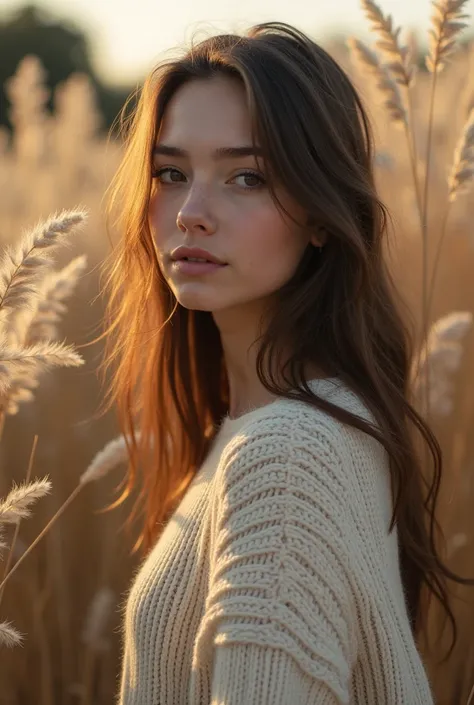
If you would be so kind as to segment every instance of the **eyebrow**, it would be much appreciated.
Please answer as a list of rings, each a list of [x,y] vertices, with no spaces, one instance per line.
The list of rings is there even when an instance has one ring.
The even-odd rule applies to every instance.
[[[245,146],[233,147],[220,147],[213,151],[213,158],[215,159],[236,158],[250,156],[259,156],[263,157],[263,151],[261,148],[250,145],[243,145]],[[167,156],[182,157],[184,158],[189,157],[189,152],[180,148],[174,146],[162,144],[157,144],[153,150],[153,155],[159,154]]]

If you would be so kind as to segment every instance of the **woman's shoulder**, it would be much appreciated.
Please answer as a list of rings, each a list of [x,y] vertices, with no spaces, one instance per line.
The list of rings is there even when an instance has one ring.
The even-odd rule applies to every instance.
[[[329,481],[343,500],[373,491],[381,495],[380,500],[389,499],[390,470],[387,451],[379,441],[368,433],[335,418],[329,413],[300,400],[281,398],[263,407],[253,410],[234,420],[225,418],[222,425],[222,450],[220,458],[220,474],[232,484],[251,482],[251,478],[261,478],[279,468],[284,468],[289,478],[304,477],[316,489]],[[361,397],[340,381],[316,380],[309,384],[315,393],[373,426],[377,426],[374,416]]]
[[[350,445],[362,436],[369,438],[367,434],[334,417],[328,411],[314,406],[300,399],[280,398],[262,407],[251,410],[236,419],[232,419],[228,416],[224,417],[220,429],[223,437],[230,440],[239,439],[240,445],[271,442],[280,445],[287,445],[293,442],[300,443],[303,439],[312,445],[321,442],[326,445],[334,444],[340,449],[342,445]],[[308,385],[314,393],[334,405],[348,412],[373,426],[378,427],[374,415],[362,398],[338,378],[311,380]]]

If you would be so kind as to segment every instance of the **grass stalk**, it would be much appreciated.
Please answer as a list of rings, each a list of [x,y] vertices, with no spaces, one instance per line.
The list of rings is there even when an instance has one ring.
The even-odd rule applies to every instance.
[[[20,521],[19,519],[15,526],[14,535],[9,550],[3,574],[3,581],[5,581],[7,575],[12,561],[20,527]],[[28,465],[26,477],[26,483],[29,483],[31,478],[33,463],[38,439],[38,435],[35,435]],[[0,585],[0,605],[2,601],[3,593],[4,588]]]
[[[20,566],[29,554],[64,512],[72,502],[82,489],[83,485],[79,484],[76,487],[50,520],[33,542],[28,547],[6,576],[5,576],[0,584],[0,591],[3,589],[6,583],[12,576]]]

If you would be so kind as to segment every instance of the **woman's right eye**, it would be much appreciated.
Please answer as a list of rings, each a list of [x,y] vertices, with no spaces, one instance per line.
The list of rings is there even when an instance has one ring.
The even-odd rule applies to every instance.
[[[176,169],[169,167],[164,167],[162,168],[152,172],[152,179],[156,179],[162,176],[162,174],[169,172],[171,173],[175,173],[181,176],[181,172],[180,172]],[[160,178],[160,183],[165,184],[163,185],[168,185],[171,183],[179,183],[176,181],[162,181]]]

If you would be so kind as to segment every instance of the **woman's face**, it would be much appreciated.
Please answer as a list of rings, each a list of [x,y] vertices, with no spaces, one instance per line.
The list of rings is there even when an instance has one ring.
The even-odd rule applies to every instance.
[[[164,277],[179,303],[189,309],[216,312],[260,310],[274,293],[292,277],[309,241],[309,236],[278,211],[265,184],[265,166],[260,158],[260,171],[254,156],[214,155],[217,148],[251,146],[251,126],[243,85],[224,76],[206,80],[194,80],[181,87],[168,105],[156,144],[178,148],[186,154],[179,156],[154,153],[154,173],[161,172],[153,180],[149,218],[150,225],[157,249],[160,267]],[[205,273],[191,274],[179,270],[170,258],[171,252],[181,245],[205,249],[227,265]],[[280,192],[278,197],[299,222],[304,222],[305,216],[299,207]]]

